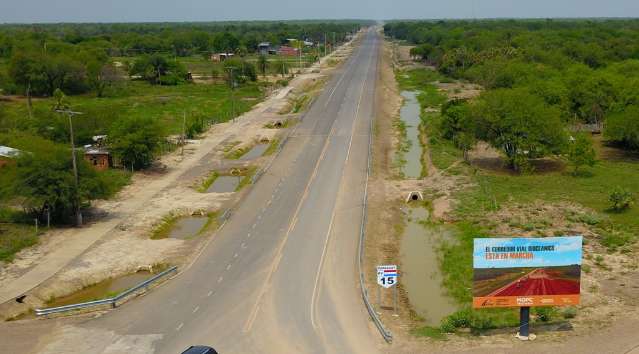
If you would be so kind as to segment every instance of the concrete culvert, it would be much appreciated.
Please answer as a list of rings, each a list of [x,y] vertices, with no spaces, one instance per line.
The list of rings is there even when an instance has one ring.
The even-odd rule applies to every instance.
[[[25,295],[21,295],[14,299],[18,303],[24,303],[24,299],[25,300],[27,296]]]
[[[241,171],[239,169],[235,168],[230,170],[230,174],[233,176],[239,176],[241,175]]]
[[[417,191],[413,191],[409,193],[406,199],[406,202],[416,201],[420,201],[423,200],[423,196],[421,192]]]
[[[260,143],[262,144],[266,144],[270,142],[269,138],[264,137],[260,139]]]

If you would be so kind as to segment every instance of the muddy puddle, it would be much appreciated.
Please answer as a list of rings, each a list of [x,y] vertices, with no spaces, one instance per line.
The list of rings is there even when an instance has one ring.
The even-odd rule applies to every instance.
[[[248,160],[255,159],[262,156],[268,148],[269,144],[257,144],[249,151],[240,157],[240,160]]]
[[[227,193],[234,192],[237,188],[240,182],[241,177],[235,176],[218,176],[208,189],[207,188],[206,193]]]
[[[418,92],[408,91],[404,91],[400,94],[405,99],[400,111],[400,118],[406,127],[406,139],[410,142],[408,151],[404,155],[405,163],[402,168],[402,172],[405,177],[409,179],[413,179],[420,178],[422,174],[422,163],[421,159],[423,152],[423,148],[420,142],[420,136],[419,127],[421,122],[420,115],[420,105],[417,96]]]
[[[205,226],[208,220],[208,217],[191,216],[179,219],[171,231],[168,236],[169,238],[184,239],[197,236],[202,230]]]
[[[115,296],[125,291],[152,277],[154,275],[147,271],[139,271],[139,272],[112,279],[108,279],[94,285],[85,288],[67,296],[58,298],[51,302],[47,303],[47,307],[55,307],[79,303],[108,298]]]
[[[422,224],[420,220],[428,220],[428,210],[420,207],[408,208],[408,219],[401,243],[400,253],[402,268],[402,283],[407,293],[410,302],[415,312],[425,320],[425,324],[431,326],[439,326],[442,319],[456,311],[457,307],[452,299],[446,295],[442,282],[442,277],[439,267],[437,256],[437,248],[443,240],[453,239],[451,233],[442,226],[429,226]]]

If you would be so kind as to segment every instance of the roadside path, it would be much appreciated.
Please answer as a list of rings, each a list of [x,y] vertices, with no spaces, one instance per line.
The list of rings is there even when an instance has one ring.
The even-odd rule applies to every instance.
[[[316,64],[292,80],[288,86],[275,92],[263,102],[256,105],[254,109],[237,118],[234,122],[219,124],[212,128],[204,139],[200,140],[193,148],[193,153],[187,156],[175,166],[165,175],[146,184],[144,188],[140,188],[120,202],[116,210],[103,219],[79,229],[68,229],[54,236],[56,240],[55,248],[46,253],[22,274],[16,277],[6,273],[4,279],[0,279],[0,305],[28,292],[52,277],[75,259],[79,257],[98,241],[113,232],[130,218],[147,206],[152,199],[181,180],[183,175],[196,166],[202,163],[222,143],[230,137],[239,135],[246,130],[248,126],[258,121],[263,120],[265,115],[275,115],[268,112],[278,112],[287,101],[288,94],[294,89],[302,84],[309,75],[317,75],[311,73],[320,67]],[[322,58],[320,65],[331,57]],[[348,42],[342,48],[352,43]]]

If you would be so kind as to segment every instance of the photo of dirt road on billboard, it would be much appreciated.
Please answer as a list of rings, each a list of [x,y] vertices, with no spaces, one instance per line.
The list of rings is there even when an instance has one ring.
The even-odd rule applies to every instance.
[[[474,269],[474,281],[473,296],[477,297],[510,296],[556,295],[580,294],[580,265],[570,265],[568,266],[563,266],[539,268],[500,268]]]

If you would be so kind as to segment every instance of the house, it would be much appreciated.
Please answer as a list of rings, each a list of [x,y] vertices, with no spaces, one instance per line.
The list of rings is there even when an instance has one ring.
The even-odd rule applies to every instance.
[[[110,153],[108,149],[104,147],[96,147],[89,145],[85,146],[84,159],[95,169],[99,171],[103,171],[108,169],[112,164],[112,159]]]
[[[257,47],[258,48],[258,52],[262,55],[266,55],[270,54],[271,50],[271,46],[270,42],[261,42],[263,43],[259,43]]]
[[[299,51],[297,48],[295,48],[287,46],[280,46],[279,50],[278,48],[278,53],[279,55],[288,56],[297,56]]]
[[[84,159],[92,166],[98,171],[102,171],[107,169],[113,165],[113,160],[111,155],[106,145],[107,135],[99,135],[91,137],[95,144],[91,145],[84,145]]]
[[[235,55],[232,53],[215,53],[210,56],[210,60],[216,62],[222,62],[233,57]]]
[[[20,155],[21,151],[10,147],[0,145],[0,168],[11,163]]]

